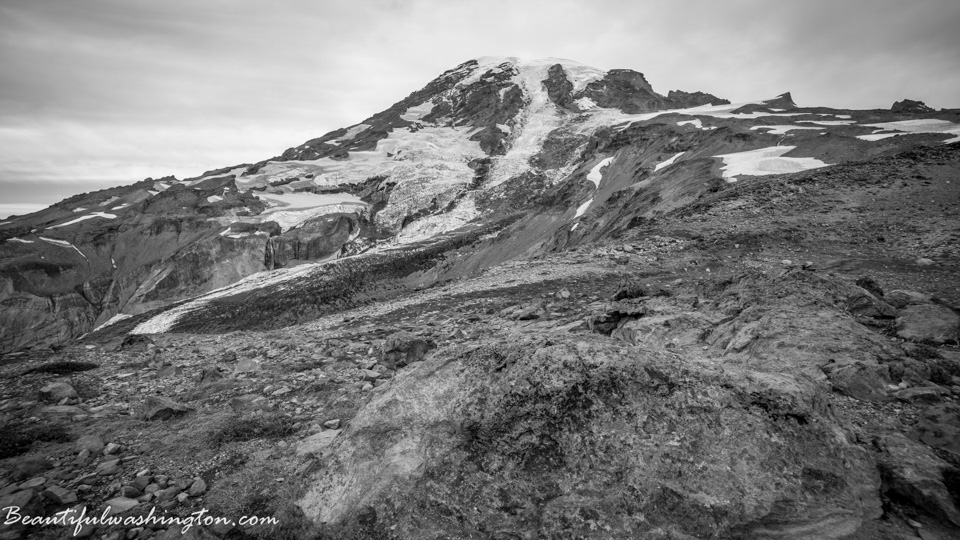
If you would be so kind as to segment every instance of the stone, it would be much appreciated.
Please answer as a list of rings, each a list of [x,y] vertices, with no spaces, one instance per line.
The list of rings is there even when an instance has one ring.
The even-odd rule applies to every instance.
[[[198,382],[202,384],[209,384],[217,381],[223,379],[223,376],[219,369],[215,367],[211,367],[209,368],[204,368],[198,377]]]
[[[152,483],[152,477],[148,475],[140,475],[135,477],[132,483],[134,487],[142,492],[146,489],[146,487]]]
[[[155,496],[158,502],[163,502],[173,500],[181,493],[181,489],[176,486],[171,486],[160,490],[155,493]]]
[[[866,317],[888,319],[897,317],[898,311],[892,306],[882,300],[867,290],[860,287],[855,287],[852,294],[846,299],[846,310],[852,314]]]
[[[297,456],[305,456],[320,457],[325,449],[331,445],[335,439],[342,431],[338,429],[330,429],[310,436],[302,440],[297,446],[295,451]]]
[[[40,413],[44,415],[55,416],[63,416],[68,415],[75,416],[85,414],[84,410],[76,406],[66,405],[53,405],[41,409]]]
[[[179,377],[183,375],[183,368],[180,366],[176,366],[168,364],[165,364],[158,369],[156,373],[156,378],[160,379],[172,377]]]
[[[939,458],[930,449],[899,434],[894,434],[880,438],[878,445],[882,451],[880,458],[880,465],[884,480],[884,484],[890,493],[913,505],[917,510],[948,522],[956,526],[960,526],[960,513],[948,488],[944,483],[944,471],[950,470],[950,465]]]
[[[341,423],[341,419],[332,419],[323,423],[324,427],[328,429],[337,429],[340,427]]]
[[[148,421],[163,420],[185,415],[192,410],[192,408],[161,396],[151,395],[146,397],[141,408],[141,416]]]
[[[244,358],[238,361],[234,369],[234,373],[246,373],[255,372],[260,370],[260,364],[256,361],[250,358]]]
[[[862,362],[844,363],[829,362],[820,368],[828,378],[835,391],[862,401],[875,402],[882,402],[889,401],[890,397],[887,391],[887,384],[880,375],[878,365],[868,365]]]
[[[112,442],[107,444],[103,450],[103,455],[113,455],[119,453],[123,447],[120,445]]]
[[[55,485],[47,488],[41,492],[41,496],[51,501],[55,504],[62,505],[76,503],[78,499],[76,492]]]
[[[33,490],[21,490],[0,498],[0,510],[10,507],[16,507],[20,509],[21,515],[38,516],[43,514],[43,507],[41,497]]]
[[[38,490],[46,484],[47,478],[43,476],[38,476],[25,481],[18,485],[19,490],[25,490],[29,489]]]
[[[432,341],[414,335],[402,330],[387,337],[382,348],[382,363],[391,369],[396,369],[423,360],[428,351],[435,347]]]
[[[376,371],[368,369],[362,369],[361,372],[362,380],[367,381],[373,381],[380,378],[381,374]]]
[[[917,265],[922,266],[928,266],[934,264],[934,261],[928,258],[918,258],[915,262]]]
[[[285,395],[291,392],[293,390],[288,386],[283,386],[275,390],[270,393],[271,396],[278,397]]]
[[[137,506],[140,503],[134,499],[132,499],[125,497],[116,497],[105,502],[105,507],[110,508],[110,515],[115,515],[122,514]]]
[[[237,362],[237,352],[234,350],[226,350],[221,357],[221,361],[229,363]]]
[[[142,491],[134,486],[129,485],[121,487],[120,496],[134,499],[138,498],[143,495]]]
[[[79,397],[75,389],[67,381],[54,381],[42,387],[39,392],[39,400],[51,403],[57,403],[65,399],[73,399]]]
[[[232,410],[236,412],[264,409],[268,407],[268,400],[262,396],[255,394],[246,394],[229,399],[229,405]]]
[[[915,404],[931,404],[938,403],[944,395],[949,395],[950,392],[936,385],[930,386],[920,386],[903,389],[895,392],[894,397],[902,401]]]
[[[960,405],[953,403],[944,403],[925,408],[914,427],[913,438],[933,448],[948,452],[960,459]]]
[[[99,464],[96,468],[95,473],[99,476],[108,476],[117,474],[121,471],[119,459],[112,459]]]
[[[135,352],[144,352],[155,347],[155,344],[152,339],[145,335],[141,334],[128,334],[123,340],[119,347],[119,350]]]
[[[930,342],[935,344],[956,343],[960,334],[960,317],[947,307],[934,304],[922,304],[918,305],[909,305],[900,311],[900,315],[896,320],[898,336],[905,339]]]
[[[84,450],[88,450],[89,453],[98,454],[103,451],[105,447],[105,443],[99,436],[93,435],[83,435],[75,443],[75,447],[78,452],[82,452]]]
[[[202,478],[196,478],[190,486],[189,489],[189,495],[192,497],[197,497],[202,495],[206,492],[207,488],[206,484]]]
[[[931,303],[932,299],[929,295],[917,292],[897,289],[891,291],[884,296],[884,300],[896,308],[902,309],[910,305]]]

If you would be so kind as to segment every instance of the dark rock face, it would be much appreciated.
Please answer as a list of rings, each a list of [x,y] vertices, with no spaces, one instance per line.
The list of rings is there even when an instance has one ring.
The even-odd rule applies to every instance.
[[[635,71],[622,69],[615,69],[609,71],[602,79],[589,83],[582,93],[577,97],[588,97],[599,106],[619,109],[625,113],[631,114],[664,109],[668,108],[664,97],[656,93],[641,73]]]
[[[358,235],[360,227],[358,217],[354,214],[329,214],[307,221],[301,226],[269,239],[265,251],[264,266],[268,269],[280,268],[295,260],[302,261],[324,259],[338,254],[344,245]]]
[[[574,87],[567,77],[565,71],[560,63],[550,67],[548,71],[548,78],[542,82],[547,90],[549,99],[561,108],[567,108],[573,103],[573,91]]]
[[[711,94],[699,91],[695,92],[687,92],[679,90],[670,90],[667,95],[667,99],[671,101],[676,108],[690,108],[705,105],[713,105],[730,104],[729,100],[719,98]]]
[[[928,106],[922,101],[916,101],[908,99],[903,99],[905,100],[895,102],[891,108],[891,112],[900,113],[922,113],[935,112],[935,109]]]

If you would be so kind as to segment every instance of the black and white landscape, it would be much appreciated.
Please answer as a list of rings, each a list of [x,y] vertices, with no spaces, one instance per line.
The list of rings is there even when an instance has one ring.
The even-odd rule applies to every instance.
[[[268,156],[257,155],[190,177],[158,176],[72,196],[39,211],[0,219],[0,482],[1,538],[299,538],[360,539],[560,538],[685,539],[756,538],[950,539],[960,531],[960,108],[931,108],[916,94],[872,110],[812,105],[789,92],[750,98],[716,95],[711,87],[657,91],[639,56],[631,66],[605,70],[562,58],[479,57],[452,66],[382,111]],[[100,516],[105,507],[130,522],[81,526],[13,524],[11,507],[21,515],[51,518],[68,509]],[[233,521],[188,526],[135,521],[149,515],[185,520],[199,514]],[[273,519],[252,526],[236,523],[248,516]]]

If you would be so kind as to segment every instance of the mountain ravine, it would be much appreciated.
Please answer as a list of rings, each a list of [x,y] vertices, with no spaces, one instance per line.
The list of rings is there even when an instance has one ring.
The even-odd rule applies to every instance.
[[[188,179],[165,177],[71,197],[42,211],[0,222],[0,482],[1,538],[208,539],[950,539],[960,535],[960,110],[933,110],[909,95],[885,111],[799,106],[789,92],[740,104],[694,89],[659,93],[641,73],[627,69],[599,70],[570,61],[485,57],[462,63],[384,111],[260,161],[231,165]],[[65,511],[120,515],[120,523],[42,524],[9,519],[13,508],[21,515],[53,519]]]

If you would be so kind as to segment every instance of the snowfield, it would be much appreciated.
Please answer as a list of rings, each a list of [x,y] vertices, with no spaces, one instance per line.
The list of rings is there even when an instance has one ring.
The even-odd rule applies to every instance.
[[[742,152],[713,156],[722,159],[725,165],[721,168],[722,176],[731,182],[736,181],[736,177],[742,175],[749,175],[760,176],[764,175],[788,173],[829,166],[816,158],[796,158],[784,157],[782,156],[796,148],[795,146],[776,146]]]
[[[670,158],[661,163],[657,164],[654,169],[654,173],[662,169],[671,165],[681,156],[686,152],[681,152],[676,154]]]
[[[611,164],[614,158],[615,157],[608,157],[601,161],[591,169],[587,176],[587,179],[595,184],[595,188],[599,188],[599,185],[602,179],[602,174],[601,170]]]
[[[575,214],[574,219],[578,218],[584,214],[588,209],[593,202],[593,198],[591,198],[578,207]]]
[[[141,323],[131,330],[130,334],[147,334],[168,332],[184,314],[191,312],[207,304],[214,299],[275,285],[304,276],[319,270],[326,264],[330,264],[330,260],[275,270],[260,272],[228,286],[209,292],[181,305],[176,306]]]
[[[960,141],[960,125],[945,120],[931,119],[919,119],[873,124],[865,124],[866,127],[873,127],[882,132],[893,131],[889,133],[876,133],[856,137],[868,141],[875,141],[896,136],[919,133],[955,135],[942,143],[947,144]]]
[[[92,212],[91,214],[79,217],[70,221],[49,227],[51,229],[63,227],[71,225],[90,219],[97,217],[108,219],[115,219],[117,216],[114,214],[110,214],[102,212]]]
[[[765,133],[769,135],[786,135],[788,131],[795,130],[823,130],[824,128],[790,125],[764,125],[762,126],[754,126],[749,129],[752,130],[771,130]]]

